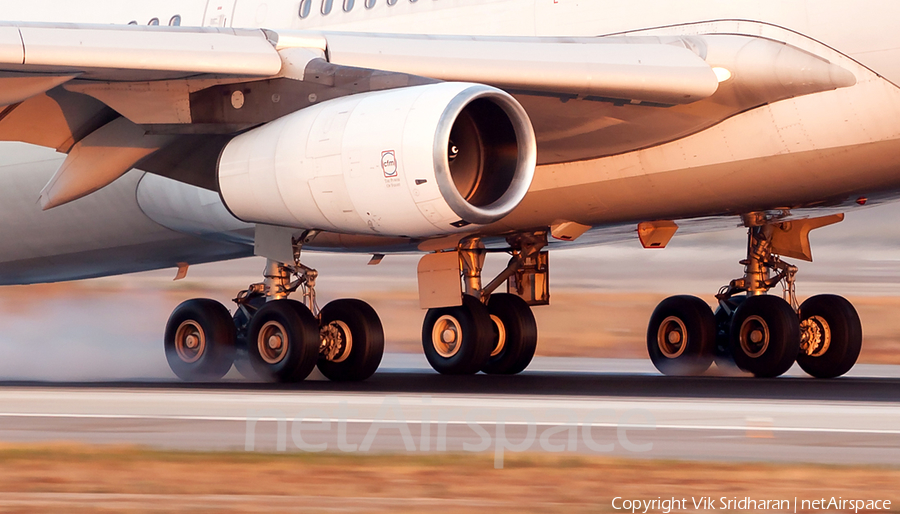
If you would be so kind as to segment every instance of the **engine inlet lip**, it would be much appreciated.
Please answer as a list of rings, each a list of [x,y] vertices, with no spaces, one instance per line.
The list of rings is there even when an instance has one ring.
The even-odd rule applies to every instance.
[[[435,135],[435,141],[433,154],[437,184],[442,195],[449,206],[461,219],[473,224],[486,225],[497,221],[512,212],[524,198],[530,187],[534,176],[537,150],[534,129],[524,108],[509,94],[499,89],[484,85],[474,84],[456,95],[450,102],[440,118]],[[518,151],[516,167],[510,186],[501,197],[487,206],[479,207],[468,202],[457,189],[452,176],[447,151],[451,132],[458,117],[469,104],[481,98],[488,99],[501,108],[508,117],[514,129]]]

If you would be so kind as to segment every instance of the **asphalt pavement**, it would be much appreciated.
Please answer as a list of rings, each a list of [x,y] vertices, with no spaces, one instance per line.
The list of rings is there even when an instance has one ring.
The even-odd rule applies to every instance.
[[[645,360],[538,358],[528,371],[516,377],[444,377],[431,371],[420,355],[388,354],[379,372],[365,383],[345,384],[313,379],[294,385],[252,384],[235,378],[212,384],[187,384],[171,381],[97,382],[0,382],[0,442],[74,441],[95,444],[136,444],[154,448],[211,451],[457,452],[481,452],[493,454],[498,467],[508,454],[522,451],[651,458],[876,464],[900,463],[900,368],[893,366],[858,366],[850,376],[832,380],[814,380],[794,371],[779,379],[757,379],[745,376],[663,377]]]

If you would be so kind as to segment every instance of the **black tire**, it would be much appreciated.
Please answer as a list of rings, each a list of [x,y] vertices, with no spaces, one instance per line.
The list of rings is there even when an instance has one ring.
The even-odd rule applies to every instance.
[[[851,303],[842,297],[834,295],[819,295],[807,299],[800,307],[801,337],[805,332],[812,343],[811,348],[803,348],[803,338],[801,338],[801,348],[796,361],[806,373],[817,378],[834,378],[845,374],[854,366],[860,354],[862,343],[862,326],[857,312]]]
[[[341,344],[336,355],[330,360],[325,354],[318,357],[318,368],[323,375],[333,381],[359,381],[366,380],[374,374],[381,362],[384,351],[384,332],[382,324],[375,310],[369,304],[357,299],[341,299],[330,302],[321,310],[320,321],[323,333],[331,325],[341,336]]]
[[[192,299],[181,303],[173,312],[167,322],[164,339],[164,346],[168,363],[173,372],[181,379],[187,381],[207,381],[221,379],[230,369],[234,358],[235,346],[235,330],[230,313],[221,303],[210,299]]]
[[[238,308],[233,317],[234,324],[236,329],[236,340],[235,349],[234,366],[239,373],[246,379],[252,381],[262,381],[263,379],[257,372],[250,359],[248,351],[248,337],[249,327],[253,314],[266,303],[266,297],[261,295],[251,299],[243,308]]]
[[[538,338],[537,325],[531,308],[521,297],[505,293],[491,294],[488,304],[488,309],[492,322],[492,350],[487,363],[482,369],[484,373],[510,375],[521,373],[530,364],[535,352]]]
[[[734,361],[731,351],[730,334],[732,317],[737,308],[747,299],[746,295],[737,295],[731,297],[725,301],[730,309],[730,313],[725,311],[720,305],[716,309],[714,313],[716,325],[716,340],[714,355],[714,362],[719,370],[727,372],[735,372],[739,371]]]
[[[684,376],[699,375],[705,372],[712,363],[714,356],[716,326],[713,314],[709,306],[702,299],[692,296],[681,295],[667,298],[658,305],[651,316],[647,333],[647,345],[650,358],[656,368],[663,374],[673,376]]]
[[[311,373],[317,362],[320,343],[318,322],[306,306],[294,300],[275,300],[267,303],[254,315],[248,330],[247,347],[248,356],[258,375],[264,380],[289,383],[302,381]]]
[[[748,297],[737,309],[732,320],[731,333],[731,351],[736,365],[741,369],[751,373],[758,377],[777,377],[788,371],[798,357],[800,336],[799,318],[789,304],[781,298],[774,296],[762,295]]]
[[[424,353],[431,366],[441,374],[454,375],[468,375],[475,374],[485,366],[493,349],[492,338],[492,323],[487,307],[477,299],[469,295],[464,295],[462,306],[429,309],[423,323],[422,337]],[[456,336],[452,341],[442,341],[445,333]]]

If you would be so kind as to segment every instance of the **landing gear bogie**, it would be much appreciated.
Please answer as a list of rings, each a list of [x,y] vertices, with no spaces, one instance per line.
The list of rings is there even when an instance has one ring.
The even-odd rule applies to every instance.
[[[428,310],[423,323],[422,340],[425,356],[432,368],[444,375],[470,375],[480,372],[496,375],[512,375],[520,373],[530,364],[535,354],[538,334],[536,321],[531,309],[531,305],[545,305],[549,303],[549,262],[547,253],[541,250],[547,245],[547,231],[536,231],[516,234],[507,237],[508,248],[489,250],[479,237],[468,237],[459,242],[455,255],[444,252],[439,252],[459,263],[459,275],[445,273],[431,275],[441,277],[441,287],[457,289],[461,292],[461,305],[449,305],[448,294],[439,298],[420,297],[420,301],[427,302],[432,307]],[[482,274],[486,256],[490,251],[507,253],[511,256],[505,269],[486,285],[482,282]],[[431,271],[443,271],[446,261],[442,258],[436,268],[434,262],[427,261],[433,256],[424,256],[419,267],[420,276],[429,276]],[[507,286],[507,293],[495,292],[504,282]],[[424,290],[438,289],[433,281]],[[420,294],[423,289],[420,281]]]
[[[300,262],[301,245],[315,236],[314,231],[308,231],[299,238],[291,238],[294,258],[292,263],[285,263],[269,258],[266,264],[263,282],[252,284],[234,298],[237,308],[233,316],[222,305],[210,300],[190,300],[175,310],[167,328],[165,344],[170,365],[178,376],[185,379],[208,378],[215,379],[223,377],[233,363],[240,373],[249,380],[293,383],[306,379],[317,365],[326,377],[333,380],[365,380],[375,372],[382,359],[384,347],[384,332],[378,316],[369,305],[359,300],[347,299],[331,302],[319,313],[315,289],[318,272]],[[287,298],[296,291],[302,295],[303,303]]]
[[[758,377],[777,377],[787,372],[796,361],[811,376],[830,379],[851,370],[859,355],[862,337],[861,325],[856,311],[846,299],[832,295],[816,296],[799,305],[794,283],[798,268],[782,259],[780,253],[811,261],[808,236],[810,230],[840,221],[840,215],[794,221],[783,222],[767,213],[750,213],[743,217],[748,230],[747,257],[740,262],[744,267],[744,276],[733,280],[716,295],[719,304],[712,321],[712,347],[694,350],[705,357],[695,369],[705,368],[707,351],[714,357],[718,367],[725,369],[735,366]],[[695,328],[700,322],[689,323],[686,313],[677,311],[676,306],[689,304],[687,297],[673,297],[662,302],[654,313],[648,331],[648,349],[652,360],[663,373],[672,374],[668,368],[684,353],[693,348],[690,336],[701,331]],[[767,293],[779,282],[783,288],[783,299]],[[699,306],[703,301],[697,300],[693,303],[706,314]]]

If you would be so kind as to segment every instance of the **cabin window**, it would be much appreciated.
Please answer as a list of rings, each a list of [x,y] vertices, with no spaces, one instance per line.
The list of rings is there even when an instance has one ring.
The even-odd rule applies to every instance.
[[[396,4],[397,2],[397,0],[387,0],[387,4],[388,6],[392,6]]]
[[[370,9],[374,7],[376,3],[376,0],[365,0],[365,7],[368,9]]]
[[[135,20],[131,20],[133,21],[128,22],[128,25],[138,25],[138,22]]]
[[[299,11],[299,16],[302,20],[309,16],[311,10],[312,0],[302,0],[300,4]]]
[[[169,21],[168,24],[170,26],[180,26],[182,21],[181,16],[176,14],[177,15],[172,16]]]
[[[321,12],[323,15],[327,15],[331,12],[333,4],[333,0],[323,0],[322,6],[321,8]]]
[[[159,19],[154,17],[149,21],[148,25],[153,26],[158,26],[159,24]]]
[[[355,2],[355,0],[344,0],[343,3],[343,8],[344,12],[349,12],[353,9]]]

